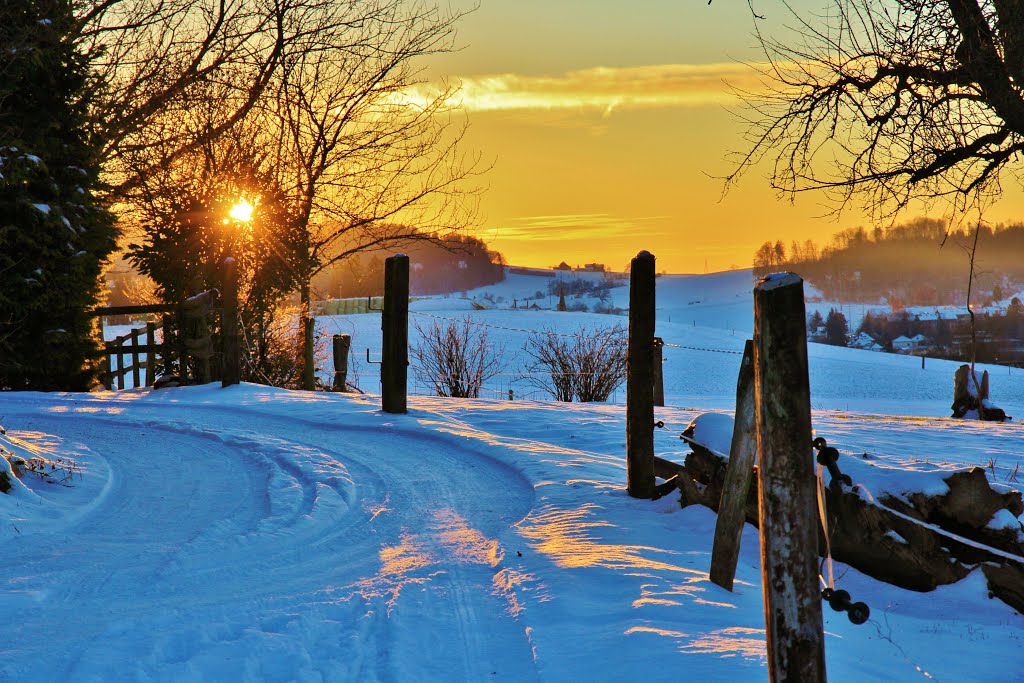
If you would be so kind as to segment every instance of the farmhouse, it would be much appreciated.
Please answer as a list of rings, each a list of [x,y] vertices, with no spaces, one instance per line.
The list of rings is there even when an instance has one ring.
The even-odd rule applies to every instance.
[[[892,340],[892,344],[893,350],[898,353],[911,353],[924,348],[929,344],[928,338],[921,334],[918,334],[910,338],[902,335]]]

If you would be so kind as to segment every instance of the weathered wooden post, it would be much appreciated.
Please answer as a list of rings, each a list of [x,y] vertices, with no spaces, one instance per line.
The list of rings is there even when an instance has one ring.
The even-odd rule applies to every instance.
[[[746,519],[745,511],[757,446],[756,442],[753,341],[747,340],[742,358],[737,382],[735,419],[725,480],[719,504],[710,569],[710,581],[732,592],[742,532]]]
[[[654,429],[654,398],[653,383],[654,375],[655,299],[655,257],[647,251],[641,251],[631,262],[627,359],[627,403],[626,412],[627,492],[632,497],[649,499],[653,496],[655,487],[653,433]]]
[[[351,336],[347,334],[335,334],[332,338],[332,346],[334,367],[335,369],[332,386],[333,390],[343,392],[347,391],[347,380],[348,358],[351,342]]]
[[[409,257],[401,253],[385,259],[385,290],[382,314],[382,328],[383,336],[381,370],[382,394],[382,408],[385,413],[407,413],[408,331]]]
[[[187,384],[189,375],[188,372],[188,352],[186,344],[186,319],[184,305],[180,304],[177,309],[175,319],[176,343],[179,367],[180,384]]]
[[[155,336],[156,324],[152,322],[147,322],[146,327],[146,367],[145,382],[146,386],[152,386],[155,380],[156,346]]]
[[[139,364],[140,360],[139,341],[140,330],[132,330],[130,337],[130,346],[131,350],[133,387],[138,388],[141,383],[140,369]]]
[[[204,384],[211,381],[211,368],[210,359],[213,354],[212,340],[209,329],[208,314],[216,292],[212,290],[207,290],[186,299],[182,304],[187,331],[185,335],[184,344],[195,362],[195,379],[198,384]]]
[[[311,309],[308,316],[303,319],[303,355],[302,378],[302,389],[307,390],[315,390],[315,318]]]
[[[664,407],[665,403],[664,394],[663,357],[663,351],[664,341],[659,337],[655,337],[653,349],[653,400],[655,406]]]
[[[114,385],[113,384],[114,380],[111,365],[111,359],[109,353],[105,353],[101,362],[102,374],[104,387],[108,390],[112,390]]]
[[[234,257],[225,258],[222,290],[222,308],[221,325],[223,349],[222,360],[222,387],[240,384],[240,351],[238,309],[238,280],[237,263]]]
[[[817,569],[818,525],[815,478],[811,448],[812,437],[803,280],[797,274],[781,273],[766,276],[754,289],[754,318],[755,417],[759,460],[759,518],[769,680],[773,682],[792,681],[811,683],[826,680],[821,596]]]

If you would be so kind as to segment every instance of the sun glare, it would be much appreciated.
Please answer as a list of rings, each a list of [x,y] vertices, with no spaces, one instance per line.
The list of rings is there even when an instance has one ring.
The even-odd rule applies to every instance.
[[[254,206],[244,199],[240,199],[231,209],[229,213],[230,218],[238,221],[249,222],[252,218]]]

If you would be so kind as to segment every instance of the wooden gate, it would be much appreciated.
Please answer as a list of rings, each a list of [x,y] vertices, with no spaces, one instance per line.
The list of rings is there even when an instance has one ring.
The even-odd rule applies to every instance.
[[[238,383],[238,363],[237,304],[229,289],[222,306],[214,306],[220,297],[216,290],[203,292],[175,305],[162,304],[152,305],[104,307],[94,309],[91,314],[99,319],[101,332],[103,317],[119,315],[160,315],[160,322],[147,322],[145,328],[138,328],[104,343],[102,354],[103,369],[101,380],[106,389],[125,389],[125,376],[131,373],[133,387],[152,386],[157,378],[157,368],[165,375],[177,375],[180,384],[203,384],[220,378],[225,385]],[[221,316],[222,338],[221,349],[216,352],[210,329],[210,316],[216,313]],[[212,358],[219,353],[223,360],[216,364]],[[156,340],[159,329],[161,341]]]

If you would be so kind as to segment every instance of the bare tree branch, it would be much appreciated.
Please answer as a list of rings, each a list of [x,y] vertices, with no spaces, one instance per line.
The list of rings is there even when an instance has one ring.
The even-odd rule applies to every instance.
[[[741,93],[747,103],[747,151],[735,155],[735,169],[726,179],[726,190],[754,165],[768,160],[772,186],[790,198],[803,191],[823,191],[837,213],[854,201],[865,205],[875,219],[891,219],[915,199],[929,204],[942,199],[957,213],[983,206],[1001,193],[1001,180],[1008,174],[1020,182],[1019,158],[1024,146],[1024,4],[1019,0],[833,0],[833,11],[817,19],[804,18],[783,2],[797,23],[793,35],[772,38],[755,30],[767,62],[759,68],[770,89],[760,93]]]

